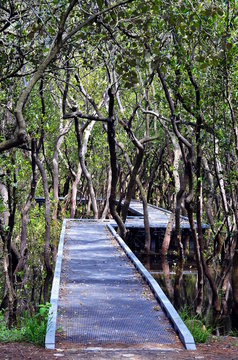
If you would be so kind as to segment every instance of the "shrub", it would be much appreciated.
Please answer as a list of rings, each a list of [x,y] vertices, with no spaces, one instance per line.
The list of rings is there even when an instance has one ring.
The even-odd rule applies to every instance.
[[[19,341],[17,342],[25,341],[30,342],[44,346],[44,342],[46,333],[50,305],[51,304],[47,303],[39,305],[39,312],[31,317],[26,313],[25,313],[24,317],[21,322],[19,327],[16,326],[11,329],[8,329],[7,324],[2,313],[0,316],[0,342],[10,342]]]
[[[7,323],[4,317],[3,313],[0,313],[0,342],[18,342],[23,341],[23,337],[24,337],[22,330],[15,327],[11,329],[10,330],[7,326]]]
[[[193,317],[189,316],[188,310],[186,307],[181,310],[180,315],[185,324],[191,333],[194,339],[195,343],[207,343],[209,340],[211,336],[212,332],[212,328],[206,324],[206,322],[201,319],[201,316],[197,315]]]

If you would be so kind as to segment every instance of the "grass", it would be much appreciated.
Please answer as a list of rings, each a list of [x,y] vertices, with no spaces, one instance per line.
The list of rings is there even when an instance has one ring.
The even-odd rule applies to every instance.
[[[191,333],[194,339],[195,343],[207,343],[211,337],[213,329],[211,327],[207,325],[206,321],[202,320],[200,315],[198,315],[191,317],[187,308],[185,307],[180,311],[180,315],[185,324]]]
[[[46,333],[48,317],[50,307],[49,303],[39,305],[39,310],[36,314],[31,317],[25,313],[24,317],[21,320],[19,326],[15,326],[11,329],[8,329],[6,320],[4,319],[4,315],[0,312],[0,342],[22,342],[24,341],[33,343],[39,345],[44,345],[44,342]]]
[[[11,329],[8,329],[5,321],[2,314],[1,313],[0,320],[0,342],[19,342],[23,341],[23,334],[22,329],[15,328],[15,327]]]

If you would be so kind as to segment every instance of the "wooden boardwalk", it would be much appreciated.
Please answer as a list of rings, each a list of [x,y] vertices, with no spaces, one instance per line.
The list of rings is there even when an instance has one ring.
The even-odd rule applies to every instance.
[[[46,347],[50,349],[74,346],[85,348],[120,348],[178,350],[184,347],[192,350],[196,348],[192,337],[175,310],[156,282],[113,229],[114,221],[74,220],[65,220],[62,230],[52,290],[51,302],[52,306],[46,337]]]

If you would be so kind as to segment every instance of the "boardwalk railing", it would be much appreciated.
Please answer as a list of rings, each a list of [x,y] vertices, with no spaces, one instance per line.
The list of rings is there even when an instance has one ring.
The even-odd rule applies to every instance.
[[[57,315],[58,303],[60,283],[61,270],[64,244],[65,234],[67,220],[65,219],[63,222],[58,249],[56,264],[55,269],[53,282],[52,286],[50,304],[51,302],[51,307],[49,313],[47,328],[47,330],[45,340],[45,347],[48,349],[55,349],[55,341],[56,327]]]
[[[181,341],[187,350],[196,350],[196,346],[193,337],[172,304],[156,281],[150,273],[146,269],[122,239],[116,232],[114,228],[110,225],[107,225],[108,228],[121,247],[132,262],[138,271],[142,276],[145,280],[151,289],[160,304],[161,308],[164,310],[167,316],[173,325],[175,330],[179,336]]]

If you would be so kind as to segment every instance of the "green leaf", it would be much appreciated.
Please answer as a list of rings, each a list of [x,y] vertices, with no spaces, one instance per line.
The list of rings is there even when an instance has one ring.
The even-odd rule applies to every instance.
[[[41,316],[43,316],[45,313],[47,309],[43,307],[41,307],[39,311]]]

